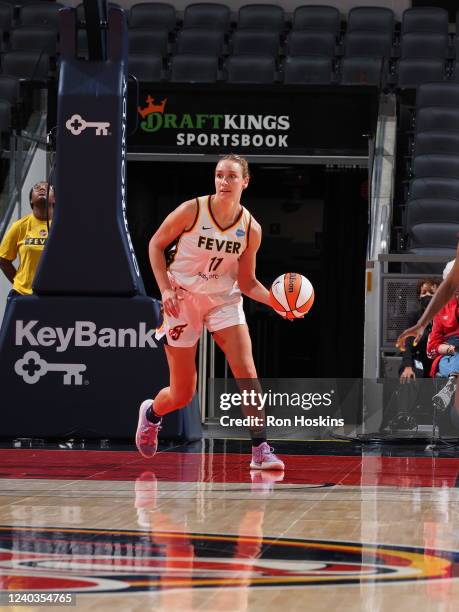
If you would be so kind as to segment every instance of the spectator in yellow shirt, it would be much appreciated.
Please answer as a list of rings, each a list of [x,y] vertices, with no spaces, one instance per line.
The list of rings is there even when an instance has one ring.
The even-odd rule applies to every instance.
[[[32,212],[13,223],[5,235],[0,245],[0,268],[13,286],[11,294],[29,295],[33,293],[32,284],[38,264],[48,236],[47,218],[51,219],[55,202],[54,191],[51,186],[49,190],[49,206],[47,206],[47,200],[48,182],[41,182],[34,185],[31,190],[29,196]],[[19,264],[17,270],[13,264],[19,254]]]

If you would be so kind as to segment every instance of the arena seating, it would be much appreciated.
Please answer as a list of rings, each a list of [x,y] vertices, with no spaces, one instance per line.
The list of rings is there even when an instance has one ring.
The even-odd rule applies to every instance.
[[[291,14],[275,4],[246,4],[235,13],[224,3],[189,3],[180,15],[172,4],[159,2],[138,2],[129,9],[130,65],[140,82],[148,79],[164,81],[177,79],[177,67],[190,62],[197,66],[206,60],[173,60],[176,55],[206,56],[218,59],[217,81],[233,81],[235,66],[244,71],[246,63],[252,61],[243,56],[268,57],[274,61],[274,69],[262,75],[245,73],[244,82],[265,82],[293,84],[372,85],[390,91],[416,90],[422,84],[431,82],[452,83],[459,81],[458,53],[459,43],[446,11],[440,8],[412,8],[405,10],[399,22],[392,10],[386,7],[354,7],[345,15],[333,6],[309,5],[299,6]],[[59,50],[57,34],[59,2],[28,2],[14,9],[11,3],[0,0],[0,29],[2,33],[2,54],[14,51],[38,51],[51,59],[51,74],[55,66],[54,57]],[[84,28],[78,34],[78,54],[83,58],[87,57],[87,43]],[[209,83],[210,74],[197,70],[189,82],[199,82],[199,73]],[[80,21],[84,19],[83,4],[77,8]],[[22,78],[30,78],[30,71],[27,67]],[[3,61],[0,72],[6,74]],[[184,73],[179,79],[187,79]]]
[[[408,165],[410,182],[406,196],[404,225],[407,238],[408,252],[420,254],[431,254],[456,249],[459,226],[459,111],[456,106],[459,99],[459,84],[447,83],[422,84],[417,90],[416,105],[413,117],[413,128],[409,150]]]
[[[233,16],[228,5],[217,3],[196,3],[185,6],[182,24],[171,4],[146,2],[133,5],[129,15],[130,32],[135,40],[130,46],[131,66],[145,66],[145,59],[133,56],[146,55],[141,40],[148,46],[148,32],[160,31],[167,35],[168,45],[166,49],[162,38],[158,49],[158,37],[151,45],[152,54],[164,59],[160,79],[176,81],[177,75],[177,64],[187,64],[185,59],[174,62],[174,55],[200,55],[218,58],[217,80],[235,82],[235,67],[242,71],[247,61],[243,56],[266,56],[274,59],[274,69],[268,69],[266,63],[261,63],[269,72],[245,74],[243,82],[265,82],[293,84],[371,85],[389,89],[401,90],[414,89],[426,82],[448,82],[457,78],[455,43],[448,33],[447,12],[441,9],[409,9],[404,12],[401,22],[397,24],[393,10],[383,7],[355,7],[344,17],[335,7],[312,5],[298,6],[291,15],[278,6],[270,4],[250,4],[242,6]],[[199,74],[193,71],[193,77],[192,82],[199,82]],[[143,72],[135,76],[141,80],[150,73]],[[208,82],[209,76],[206,72],[203,78]]]

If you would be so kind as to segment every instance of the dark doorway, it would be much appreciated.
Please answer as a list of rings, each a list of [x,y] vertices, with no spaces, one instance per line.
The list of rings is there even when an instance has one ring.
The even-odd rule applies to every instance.
[[[252,164],[251,169],[252,178],[243,202],[262,226],[263,238],[257,261],[257,276],[268,288],[276,277],[285,272],[298,272],[308,277],[315,289],[316,297],[314,306],[304,319],[292,322],[286,321],[264,306],[245,298],[245,310],[252,338],[255,359],[260,377],[357,377],[362,375],[364,310],[364,287],[368,210],[366,187],[367,171],[359,169],[328,169],[323,166],[295,166],[264,164]],[[195,196],[213,192],[213,163],[128,162],[128,219],[131,234],[148,295],[159,297],[148,260],[148,241],[167,214],[182,202]],[[223,359],[217,358],[217,376],[223,376]]]

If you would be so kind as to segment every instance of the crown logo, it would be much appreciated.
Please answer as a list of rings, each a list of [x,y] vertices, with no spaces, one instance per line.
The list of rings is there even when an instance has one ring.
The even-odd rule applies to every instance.
[[[167,98],[162,100],[161,104],[154,104],[155,99],[150,96],[152,95],[148,95],[147,99],[146,97],[147,106],[143,108],[138,107],[138,112],[143,120],[149,115],[153,113],[163,113],[167,102]]]

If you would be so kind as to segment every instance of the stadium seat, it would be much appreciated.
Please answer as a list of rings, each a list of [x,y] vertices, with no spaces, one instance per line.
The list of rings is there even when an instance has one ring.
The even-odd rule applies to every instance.
[[[19,24],[23,26],[34,26],[39,25],[52,27],[57,30],[59,25],[59,20],[58,11],[65,6],[64,5],[56,2],[36,2],[38,3],[25,4],[20,8],[19,17]]]
[[[11,106],[10,102],[6,100],[0,99],[0,133],[6,133],[10,131],[12,127],[11,116]]]
[[[459,200],[447,199],[421,198],[422,199],[408,200],[406,210],[406,226],[411,227],[423,223],[434,223],[441,222],[449,223],[453,222],[456,223],[459,218]]]
[[[233,35],[231,43],[232,54],[237,55],[266,55],[270,57],[277,57],[279,50],[279,34],[275,32],[259,30],[237,30]]]
[[[459,200],[459,180],[457,179],[434,177],[426,177],[428,178],[411,179],[409,186],[409,199],[435,198],[442,199],[450,199]]]
[[[129,73],[136,77],[140,82],[157,82],[162,80],[164,75],[163,72],[163,60],[161,56],[154,56],[150,54],[145,55],[138,54],[134,55],[129,55],[128,60],[128,65]]]
[[[392,55],[392,34],[385,32],[354,31],[347,33],[344,43],[344,54],[349,57],[373,57],[380,58],[385,57],[390,58]]]
[[[459,130],[459,108],[449,107],[423,107],[418,110],[416,114],[415,128],[416,132],[437,131],[444,131]]]
[[[276,79],[276,71],[275,62],[273,58],[266,56],[233,56],[229,57],[226,64],[226,68],[228,77],[228,82],[235,83],[256,83],[261,84],[266,83],[273,83]]]
[[[453,62],[451,73],[451,80],[455,83],[459,83],[459,61],[455,60],[457,61]]]
[[[0,31],[5,32],[10,30],[12,26],[13,20],[13,5],[7,4],[3,2],[0,2]]]
[[[3,54],[2,61],[2,73],[8,75],[17,77],[21,79],[27,79],[37,81],[44,81],[48,79],[49,73],[49,56],[45,53],[37,55],[35,51],[11,51]]]
[[[444,83],[430,83],[422,85],[417,89],[416,101],[416,105],[418,109],[422,107],[433,106],[441,107],[442,106],[446,106],[459,107],[459,84],[446,82]]]
[[[171,76],[170,80],[173,82],[216,82],[218,79],[218,58],[209,56],[185,54],[179,54],[172,57],[171,62]]]
[[[459,131],[428,131],[424,132],[417,132],[415,136],[414,149],[413,154],[415,156],[427,154],[442,154],[459,155]]]
[[[410,249],[415,249],[424,248],[435,249],[456,248],[458,240],[459,223],[445,223],[439,222],[437,223],[422,223],[408,227],[409,240],[408,245]]]
[[[149,54],[165,56],[167,54],[168,42],[168,34],[166,30],[131,29],[128,33],[129,43],[129,54]]]
[[[423,155],[417,156],[413,159],[412,168],[413,176],[416,178],[431,177],[442,177],[459,179],[459,156],[434,154],[425,154]]]
[[[333,33],[324,31],[317,31],[319,32],[295,30],[290,33],[287,40],[287,54],[290,56],[313,56],[334,57],[336,48],[336,39]]]
[[[331,58],[316,56],[318,57],[311,56],[307,57],[297,56],[288,56],[285,61],[283,68],[284,72],[284,83],[289,84],[321,84],[328,85],[333,82],[333,62]]]
[[[364,31],[369,31],[386,33],[392,36],[394,29],[394,14],[391,9],[382,7],[354,7],[349,12],[347,22],[347,32]]]
[[[422,84],[430,82],[441,82],[446,80],[445,64],[442,60],[438,59],[405,58],[398,61],[397,66],[397,86],[402,89],[415,88]]]
[[[449,52],[449,48],[448,35],[428,32],[411,32],[403,35],[401,39],[400,52],[401,58],[430,58],[447,59]]]
[[[183,54],[206,55],[218,57],[223,53],[224,47],[224,35],[223,31],[217,30],[210,30],[203,28],[188,28],[180,31],[177,36],[176,43],[176,54]]]
[[[309,6],[301,6],[296,8],[294,12],[292,30],[303,30],[324,31],[331,32],[336,38],[340,30],[340,13],[337,8],[330,6],[320,6],[313,5]]]
[[[269,4],[252,4],[243,6],[239,9],[238,18],[238,29],[254,29],[278,32],[282,31],[285,26],[285,21],[284,11],[280,6]]]
[[[231,13],[229,7],[223,4],[211,3],[197,3],[186,6],[183,22],[183,28],[197,28],[216,29],[224,32],[228,30],[230,26],[230,21]]]
[[[47,26],[22,26],[11,31],[10,36],[10,45],[12,50],[30,50],[45,51],[51,56],[56,55],[57,37],[57,32],[55,28],[51,28]]]
[[[129,16],[129,28],[145,28],[161,30],[165,30],[171,33],[176,27],[176,10],[171,4],[150,2],[145,2],[134,4],[131,8]]]
[[[88,45],[87,34],[86,29],[78,29],[77,34],[77,56],[82,57],[88,58]]]
[[[383,84],[384,68],[384,63],[383,59],[376,57],[344,57],[340,64],[340,83],[344,85],[373,85],[379,87]]]
[[[6,100],[13,104],[15,104],[19,100],[20,94],[19,81],[16,77],[12,76],[4,75],[0,75],[0,99]]]
[[[406,9],[404,12],[402,18],[401,30],[403,34],[410,32],[435,32],[444,34],[448,33],[448,12],[442,8],[434,7],[418,7]]]
[[[81,22],[85,21],[85,16],[86,18],[84,6],[83,2],[82,2],[76,6],[77,16],[78,21]]]

